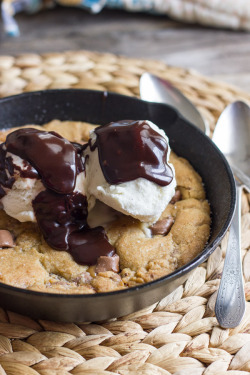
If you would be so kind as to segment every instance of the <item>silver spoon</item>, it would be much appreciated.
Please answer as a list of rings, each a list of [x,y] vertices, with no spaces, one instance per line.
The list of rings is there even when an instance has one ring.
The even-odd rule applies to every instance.
[[[187,119],[192,123],[202,130],[207,136],[210,133],[209,124],[205,122],[201,115],[195,106],[176,88],[168,81],[158,77],[150,73],[144,73],[140,79],[140,95],[142,99],[147,101],[154,102],[158,102],[172,105],[174,107]]]
[[[245,301],[243,285],[241,258],[240,228],[241,226],[241,193],[242,189],[241,185],[237,183],[236,205],[236,211],[231,226],[223,273],[217,298],[215,312],[217,318],[221,326],[227,328],[233,328],[239,324],[244,314],[245,308]],[[250,150],[250,135],[249,108],[245,103],[239,102],[235,102],[224,110],[219,119],[212,139],[226,156],[236,176],[250,189],[250,158],[249,154]],[[165,103],[172,105],[185,117],[208,135],[210,132],[208,124],[204,122],[199,112],[189,100],[178,90],[167,81],[148,73],[144,73],[141,77],[140,82],[140,95],[143,100]]]
[[[242,184],[236,181],[236,208],[230,229],[225,261],[221,280],[215,307],[215,314],[220,325],[225,328],[233,328],[237,326],[243,318],[245,310],[245,298],[243,282],[241,255],[241,202]],[[237,170],[242,178],[245,176],[245,182],[248,183],[250,174],[250,109],[245,103],[237,101],[231,104],[223,111],[218,121],[212,138],[214,142],[224,154],[236,173]],[[245,184],[249,189],[250,185]]]
[[[218,119],[212,139],[219,149],[224,153],[234,173],[243,184],[245,184],[248,189],[250,189],[250,108],[245,102],[238,101],[227,106]]]

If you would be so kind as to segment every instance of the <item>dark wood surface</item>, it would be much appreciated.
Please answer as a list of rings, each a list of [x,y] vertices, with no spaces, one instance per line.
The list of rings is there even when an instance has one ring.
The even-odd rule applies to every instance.
[[[0,43],[0,55],[8,54],[15,55],[26,52],[35,52],[39,53],[46,52],[84,49],[103,52],[107,52],[140,58],[147,58],[161,60],[168,64],[194,69],[205,75],[234,84],[246,91],[250,91],[250,33],[227,30],[222,30],[199,26],[184,24],[170,20],[164,16],[154,16],[146,14],[138,14],[112,10],[105,10],[96,15],[89,14],[83,10],[71,8],[57,8],[53,10],[43,11],[32,16],[20,13],[16,18],[20,26],[21,36],[17,38],[7,38],[1,30]]]

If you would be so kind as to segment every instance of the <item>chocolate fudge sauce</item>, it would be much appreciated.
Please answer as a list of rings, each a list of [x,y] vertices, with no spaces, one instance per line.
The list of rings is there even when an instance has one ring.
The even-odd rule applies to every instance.
[[[86,197],[79,193],[74,193],[66,195],[62,194],[58,194],[48,189],[39,193],[33,202],[33,206],[37,220],[39,226],[46,242],[53,248],[59,250],[67,250],[72,256],[77,263],[90,265],[97,263],[97,259],[101,256],[111,256],[115,253],[114,249],[108,241],[107,237],[103,228],[101,227],[90,229],[87,224],[87,201]]]
[[[134,180],[141,177],[151,181],[161,186],[165,186],[171,183],[173,179],[173,172],[167,162],[168,143],[165,138],[156,131],[145,121],[124,120],[117,122],[113,122],[104,126],[96,128],[95,131],[97,137],[95,144],[91,147],[92,151],[97,145],[100,165],[104,176],[108,184],[119,184],[125,182]]]
[[[92,265],[97,263],[97,259],[101,256],[106,256],[111,257],[115,254],[115,250],[109,242],[103,227],[99,226],[85,231],[84,233],[80,232],[73,232],[69,239],[70,248],[70,252],[75,261],[81,264],[85,264]]]
[[[6,149],[10,152],[29,162],[37,171],[41,177],[44,185],[52,190],[62,194],[66,194],[70,193],[74,190],[77,171],[77,160],[78,156],[76,148],[71,143],[54,132],[46,132],[30,128],[23,128],[9,134],[6,139]]]
[[[111,256],[115,254],[114,248],[110,244],[103,228],[99,227],[91,229],[87,224],[88,206],[86,197],[78,192],[74,192],[77,174],[85,170],[81,155],[82,146],[75,143],[71,143],[63,138],[55,132],[46,132],[30,128],[24,128],[8,134],[5,144],[1,145],[0,152],[0,196],[5,193],[1,186],[11,188],[15,180],[14,176],[14,168],[20,169],[13,164],[12,158],[5,157],[8,151],[20,157],[31,166],[30,170],[26,168],[26,177],[35,178],[28,174],[35,170],[39,179],[41,177],[46,189],[38,194],[32,203],[38,225],[46,242],[53,248],[59,250],[66,250],[71,254],[75,261],[81,264],[91,265],[97,263],[97,259],[101,256]],[[20,171],[20,174],[25,171]]]

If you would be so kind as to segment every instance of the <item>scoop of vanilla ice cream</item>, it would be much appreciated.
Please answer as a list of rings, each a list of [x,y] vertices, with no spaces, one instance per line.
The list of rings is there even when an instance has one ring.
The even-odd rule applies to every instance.
[[[7,152],[6,157],[11,157],[14,167],[14,173],[15,181],[11,189],[5,189],[6,194],[1,200],[3,207],[4,211],[10,216],[16,219],[21,222],[28,222],[26,221],[36,222],[36,219],[32,204],[32,202],[38,194],[42,191],[46,189],[41,179],[35,178],[27,178],[21,177],[20,173],[20,169],[24,171],[29,167],[30,169],[30,165],[18,156],[11,153]],[[79,192],[85,195],[85,173],[81,172],[77,177],[74,191]]]
[[[39,193],[45,189],[45,188],[41,180],[36,178],[25,178],[20,176],[20,170],[25,171],[31,167],[27,162],[25,163],[22,158],[18,156],[8,152],[7,151],[6,158],[11,158],[14,168],[14,175],[15,181],[11,189],[4,189],[6,194],[1,200],[3,208],[8,215],[22,222],[30,221],[34,222],[36,221],[32,205],[33,200]]]
[[[153,223],[157,221],[165,208],[175,194],[176,180],[174,177],[170,184],[166,186],[161,186],[144,178],[139,178],[135,180],[122,183],[115,185],[111,185],[106,181],[99,163],[98,149],[96,147],[92,152],[89,146],[85,152],[89,156],[86,160],[87,195],[89,200],[95,198],[116,210],[133,217],[143,222]],[[168,139],[163,130],[159,129],[156,125],[149,121],[147,121],[148,124],[168,141]],[[92,145],[95,143],[96,135],[93,131],[90,136]],[[170,147],[168,147],[167,163],[168,162],[170,151]],[[174,173],[174,169],[173,165],[169,164],[173,171]]]
[[[94,228],[100,226],[104,227],[105,228],[112,222],[119,218],[120,215],[121,217],[121,213],[117,211],[106,205],[98,200],[96,200],[94,207],[89,208],[89,201],[88,204],[88,215],[87,222],[90,228]]]
[[[32,202],[39,193],[45,189],[45,188],[41,180],[26,178],[17,177],[17,178],[11,189],[8,189],[7,194],[2,198],[2,202],[3,208],[8,215],[16,219],[21,222],[32,221],[30,222],[35,222],[36,220],[32,206]]]

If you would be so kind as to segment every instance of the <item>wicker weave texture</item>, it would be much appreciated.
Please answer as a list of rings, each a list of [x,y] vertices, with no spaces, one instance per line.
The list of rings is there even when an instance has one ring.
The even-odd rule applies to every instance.
[[[85,375],[106,375],[110,374],[131,375],[225,375],[244,375],[250,373],[250,302],[247,303],[246,313],[240,325],[234,329],[222,329],[214,316],[214,307],[224,261],[228,235],[205,263],[195,269],[186,282],[158,303],[143,310],[116,320],[95,324],[63,324],[46,321],[35,321],[29,318],[0,309],[0,375],[64,375],[68,374]],[[139,77],[143,72],[148,71],[168,79],[186,95],[200,110],[213,129],[219,115],[226,105],[235,100],[243,100],[250,103],[250,95],[226,84],[213,81],[195,72],[167,66],[163,63],[158,61],[135,59],[85,51],[75,51],[42,55],[0,56],[0,97],[23,92],[51,88],[85,88],[112,91],[135,96],[139,95]],[[250,194],[243,192],[242,203],[242,258],[246,300],[250,301]]]

